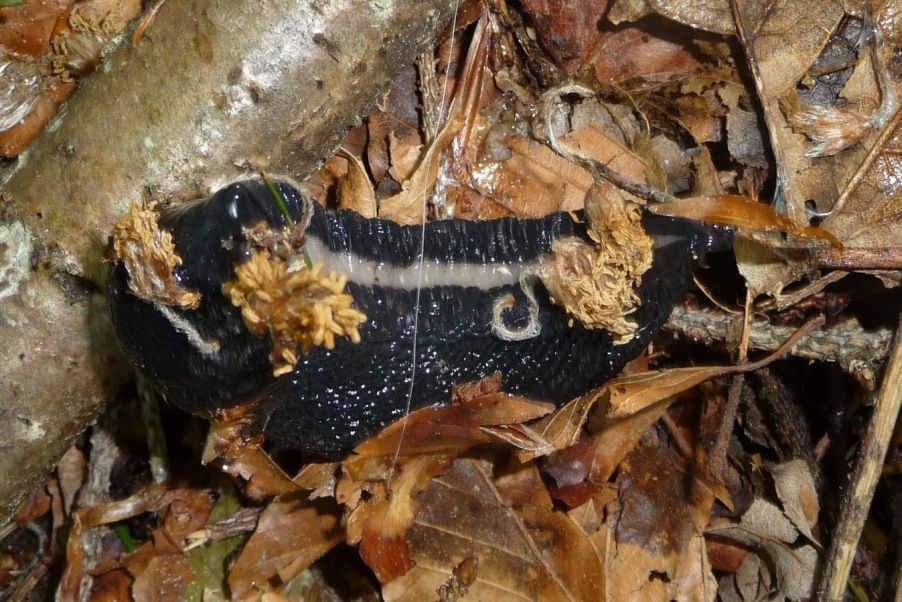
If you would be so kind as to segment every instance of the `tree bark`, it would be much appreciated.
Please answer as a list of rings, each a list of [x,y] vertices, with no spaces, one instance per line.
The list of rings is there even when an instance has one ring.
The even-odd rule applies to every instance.
[[[237,2],[233,0],[168,0],[135,48],[121,42],[13,167],[0,175],[0,352],[0,525],[44,479],[59,457],[129,375],[109,327],[102,291],[105,270],[102,253],[113,225],[132,201],[162,196],[185,198],[202,194],[265,168],[270,173],[304,179],[335,150],[344,134],[388,86],[393,75],[426,48],[451,18],[454,0],[273,0],[266,2]]]

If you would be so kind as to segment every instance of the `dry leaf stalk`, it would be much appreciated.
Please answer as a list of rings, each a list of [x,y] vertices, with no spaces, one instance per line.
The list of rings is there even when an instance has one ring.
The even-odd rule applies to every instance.
[[[128,211],[115,227],[113,234],[113,248],[114,256],[125,265],[129,275],[129,290],[139,298],[156,305],[175,306],[185,309],[196,309],[200,304],[201,296],[198,292],[185,289],[174,277],[174,269],[183,262],[176,252],[171,233],[160,228],[158,224],[159,213],[153,205],[144,207],[137,203],[133,203]]]
[[[353,307],[353,297],[344,291],[347,278],[334,272],[324,273],[321,265],[289,272],[285,261],[264,249],[256,252],[248,261],[236,267],[236,279],[223,284],[223,291],[241,311],[246,327],[257,336],[270,335],[272,340],[271,358],[275,377],[290,372],[298,361],[297,350],[305,353],[315,346],[324,346],[328,349],[334,348],[336,336],[347,338],[355,343],[361,342],[358,328],[366,319],[365,315]]]

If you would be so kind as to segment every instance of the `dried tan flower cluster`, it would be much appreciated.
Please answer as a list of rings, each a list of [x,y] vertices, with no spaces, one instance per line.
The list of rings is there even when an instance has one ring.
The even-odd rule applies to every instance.
[[[143,206],[135,202],[127,213],[117,224],[113,233],[113,250],[115,257],[125,265],[129,275],[129,288],[136,296],[151,303],[167,306],[176,306],[186,309],[195,309],[200,305],[201,296],[198,292],[185,289],[175,278],[172,270],[183,262],[176,252],[170,232],[160,228],[157,222],[159,215],[154,206]]]
[[[641,282],[642,276],[651,265],[653,242],[641,226],[641,211],[638,206],[628,204],[618,195],[606,195],[604,199],[590,196],[586,206],[591,226],[590,235],[595,244],[590,244],[576,238],[560,239],[554,243],[552,256],[539,268],[539,275],[549,292],[553,301],[562,306],[586,327],[605,329],[613,335],[617,344],[630,342],[638,324],[627,317],[639,306],[640,300],[635,290]]]
[[[297,350],[305,353],[315,346],[323,345],[328,349],[334,348],[336,336],[346,337],[356,344],[360,341],[358,326],[366,320],[366,316],[352,306],[353,297],[345,291],[346,277],[335,273],[324,274],[319,265],[288,273],[286,261],[263,249],[257,251],[250,259],[235,268],[237,279],[223,284],[223,291],[241,311],[246,325],[250,331],[259,336],[270,334],[272,341],[271,358],[275,377],[291,371],[298,361]]]

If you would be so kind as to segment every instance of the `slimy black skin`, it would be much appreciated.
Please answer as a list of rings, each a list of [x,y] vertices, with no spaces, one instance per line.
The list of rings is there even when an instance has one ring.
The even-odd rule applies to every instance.
[[[198,310],[173,310],[205,339],[219,341],[219,352],[203,353],[159,310],[129,293],[127,270],[116,264],[108,287],[111,316],[128,356],[170,403],[202,416],[240,403],[257,402],[256,427],[272,442],[322,457],[337,457],[404,414],[410,394],[411,410],[449,400],[451,385],[501,372],[504,390],[561,404],[616,375],[627,361],[642,351],[689,286],[697,257],[726,240],[687,222],[647,214],[642,221],[647,232],[666,243],[655,248],[653,263],[637,290],[642,302],[633,317],[640,326],[630,343],[615,345],[609,332],[574,325],[561,307],[551,304],[541,283],[532,284],[538,316],[530,318],[530,302],[517,273],[550,252],[553,241],[565,236],[586,237],[585,226],[564,212],[533,220],[506,218],[484,222],[453,220],[430,222],[425,227],[422,269],[418,264],[422,229],[309,204],[288,184],[278,184],[293,220],[310,219],[305,233],[314,261],[326,259],[329,266],[351,266],[348,288],[358,309],[367,315],[358,345],[339,338],[333,351],[318,347],[302,357],[292,372],[274,379],[269,358],[270,342],[247,331],[239,312],[221,292],[222,282],[234,278],[234,267],[251,254],[241,229],[265,221],[277,229],[287,224],[262,182],[233,183],[207,201],[164,213],[159,224],[170,231],[182,264],[175,273],[185,287],[202,293]],[[422,282],[417,334],[415,379],[411,389],[416,283]],[[513,294],[514,305],[501,314],[502,328],[492,316],[499,298]],[[531,325],[531,336],[505,336]]]

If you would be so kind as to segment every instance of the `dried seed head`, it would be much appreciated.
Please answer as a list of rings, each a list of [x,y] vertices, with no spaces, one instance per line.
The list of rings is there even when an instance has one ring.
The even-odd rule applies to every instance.
[[[360,341],[358,328],[366,319],[365,315],[353,307],[353,297],[344,291],[347,278],[334,272],[324,273],[320,264],[289,273],[284,259],[272,256],[268,249],[260,249],[246,262],[236,267],[236,279],[225,283],[222,290],[235,306],[240,308],[247,328],[258,337],[269,333],[272,340],[271,359],[275,376],[290,372],[298,361],[297,351],[305,353],[315,346],[334,348],[336,336],[344,337],[356,343]]]
[[[577,238],[560,239],[554,243],[552,256],[540,267],[539,275],[548,290],[553,301],[563,307],[586,327],[604,329],[612,334],[617,344],[628,343],[633,337],[638,324],[627,317],[639,306],[640,300],[635,290],[641,282],[642,276],[651,266],[653,241],[641,226],[641,211],[638,206],[627,204],[620,196],[612,195],[597,202],[586,202],[591,226],[590,235],[596,244],[589,244]]]

